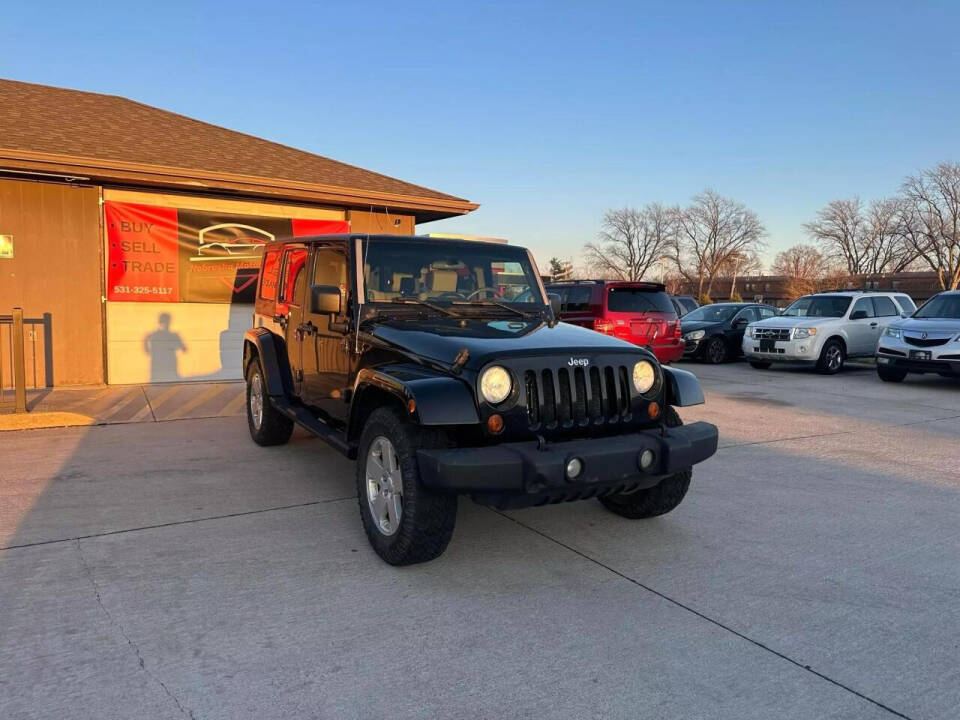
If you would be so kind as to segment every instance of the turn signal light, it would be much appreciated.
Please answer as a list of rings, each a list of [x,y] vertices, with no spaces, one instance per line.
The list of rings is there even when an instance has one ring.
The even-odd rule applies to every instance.
[[[648,414],[651,419],[654,419],[658,417],[660,413],[660,405],[655,401],[653,401],[648,404]]]
[[[490,433],[495,434],[499,434],[504,429],[504,422],[502,416],[498,414],[492,414],[487,421],[487,428]]]
[[[416,410],[416,401],[412,398],[407,401],[407,407],[408,413],[412,415]]]
[[[601,333],[610,335],[614,335],[614,325],[613,321],[600,319],[596,319],[594,322],[594,330]]]

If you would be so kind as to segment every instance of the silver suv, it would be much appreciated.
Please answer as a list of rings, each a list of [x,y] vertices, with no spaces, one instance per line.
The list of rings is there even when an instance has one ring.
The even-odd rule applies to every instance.
[[[812,365],[824,375],[840,372],[847,357],[873,357],[880,337],[887,325],[914,311],[916,307],[909,297],[901,293],[848,291],[830,291],[801,297],[784,310],[780,315],[748,325],[742,343],[743,354],[754,368],[767,369],[774,362],[788,362]]]
[[[909,372],[918,373],[934,372],[946,377],[960,377],[960,291],[947,291],[934,296],[924,304],[910,317],[890,324],[881,336],[877,349],[877,373],[882,380],[890,382],[901,382]]]

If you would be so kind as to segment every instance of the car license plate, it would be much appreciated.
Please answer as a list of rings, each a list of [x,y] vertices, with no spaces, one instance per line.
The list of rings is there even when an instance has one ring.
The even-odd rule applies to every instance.
[[[910,350],[910,359],[921,360],[931,360],[932,356],[931,351]]]
[[[761,339],[759,347],[760,347],[760,352],[773,353],[776,351],[776,345],[774,340],[766,339]]]

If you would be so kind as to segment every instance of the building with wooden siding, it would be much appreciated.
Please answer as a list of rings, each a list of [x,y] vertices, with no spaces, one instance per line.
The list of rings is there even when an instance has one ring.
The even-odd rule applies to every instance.
[[[468,213],[478,206],[467,200],[323,157],[118,97],[0,80],[0,317],[21,305],[28,319],[28,384],[41,386],[239,378],[240,341],[249,321],[261,246],[277,236],[349,231],[412,234],[417,224]]]

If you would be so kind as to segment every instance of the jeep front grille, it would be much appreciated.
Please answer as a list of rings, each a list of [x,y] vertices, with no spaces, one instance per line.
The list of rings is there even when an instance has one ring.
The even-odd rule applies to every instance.
[[[541,371],[527,370],[524,374],[525,399],[529,424],[532,430],[564,428],[594,424],[625,422],[632,419],[627,367],[622,365],[609,365],[604,367],[547,369]]]
[[[790,339],[790,329],[786,328],[777,328],[755,327],[753,331],[753,335],[754,339],[763,339],[779,341],[786,341]]]

